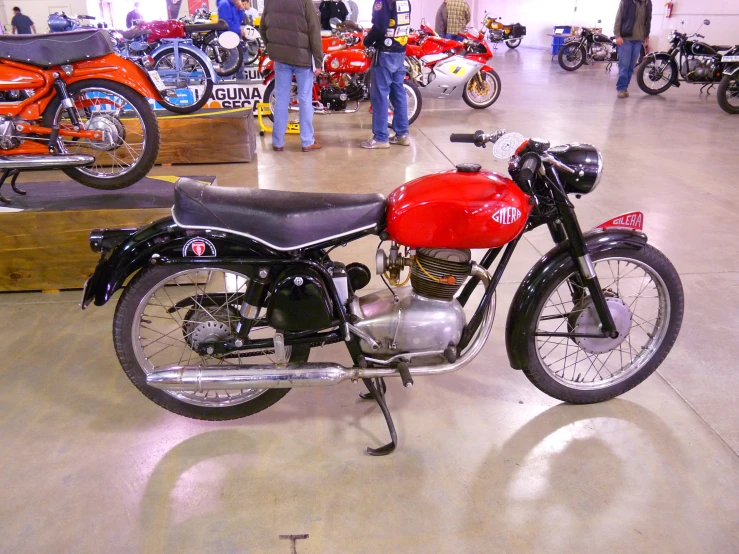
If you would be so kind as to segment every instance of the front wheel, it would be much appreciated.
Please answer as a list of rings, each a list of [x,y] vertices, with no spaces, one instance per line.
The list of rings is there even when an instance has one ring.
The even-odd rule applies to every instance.
[[[489,71],[481,71],[470,80],[466,85],[463,94],[463,98],[466,104],[475,109],[486,109],[496,102],[500,95],[502,86],[500,78],[494,70]]]
[[[206,40],[203,45],[203,50],[208,56],[212,63],[217,75],[221,77],[228,77],[237,73],[239,69],[244,63],[245,48],[241,41],[236,48],[231,49],[227,49],[222,46],[219,41],[219,36],[213,33]]]
[[[513,39],[515,40],[510,40],[506,41],[506,46],[511,49],[515,49],[519,47],[522,41],[521,39]]]
[[[275,363],[274,348],[259,348],[218,355],[206,355],[207,344],[233,340],[240,317],[239,310],[244,298],[249,280],[238,268],[200,266],[152,266],[141,271],[124,290],[116,308],[113,334],[116,353],[127,376],[145,396],[160,406],[176,414],[191,418],[211,421],[236,419],[255,414],[273,405],[287,394],[290,389],[250,389],[195,392],[166,391],[150,387],[146,381],[147,374],[169,365],[190,366],[235,366],[241,364],[271,365]],[[258,314],[257,323],[249,334],[249,340],[272,339],[275,333]],[[289,363],[302,363],[308,360],[310,347],[306,345],[285,347]]]
[[[663,93],[669,89],[677,80],[677,68],[675,62],[665,55],[660,55],[662,56],[645,58],[639,65],[636,71],[637,82],[640,89],[644,92],[651,95],[658,95]]]
[[[588,338],[600,333],[600,321],[588,291],[583,286],[578,272],[569,267],[561,267],[541,295],[541,299],[527,328],[529,333],[527,350],[528,364],[523,370],[529,380],[543,392],[562,401],[578,404],[602,402],[620,395],[637,386],[656,370],[671,350],[680,330],[684,309],[684,299],[681,281],[674,267],[664,255],[647,244],[642,250],[620,249],[611,250],[593,256],[594,267],[619,334],[618,338]]]
[[[68,89],[83,129],[102,132],[104,140],[98,141],[58,136],[56,150],[64,154],[80,154],[93,156],[95,160],[91,166],[63,169],[64,173],[76,181],[91,188],[109,190],[125,188],[144,178],[154,165],[160,149],[160,131],[158,121],[146,98],[127,86],[108,80],[88,80],[71,84]],[[73,129],[74,125],[57,94],[50,102],[43,114],[42,125],[47,128]]]
[[[159,102],[166,110],[180,114],[191,114],[204,107],[211,98],[213,87],[213,82],[210,76],[209,68],[210,62],[180,48],[176,54],[173,46],[161,50],[154,59],[154,67],[168,88],[175,88],[176,98],[163,97]]]
[[[291,90],[288,110],[288,124],[299,124],[299,106],[297,90],[297,83],[294,81],[291,85]],[[268,116],[271,121],[274,122],[275,104],[275,78],[266,86],[264,97],[264,102],[269,105],[269,112]]]
[[[559,64],[565,71],[574,71],[580,68],[585,63],[587,56],[585,48],[578,42],[573,42],[569,43],[566,43],[561,49],[558,56]]]
[[[739,114],[739,70],[732,75],[725,75],[722,79],[718,88],[717,94],[719,106],[726,112],[730,114]]]

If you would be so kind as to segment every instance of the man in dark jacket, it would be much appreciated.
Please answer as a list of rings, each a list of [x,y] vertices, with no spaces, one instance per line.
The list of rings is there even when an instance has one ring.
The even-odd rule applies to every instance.
[[[628,87],[630,83],[641,52],[642,45],[647,46],[651,30],[652,12],[652,0],[621,0],[617,14],[614,29],[614,33],[618,47],[619,61],[619,77],[617,83],[617,92],[618,98],[625,98],[629,96]]]
[[[274,121],[273,134],[273,149],[281,152],[284,148],[284,139],[288,122],[288,111],[293,85],[293,76],[295,76],[300,115],[299,120],[303,153],[322,148],[314,139],[312,93],[313,77],[322,71],[323,58],[320,23],[315,9],[311,0],[266,0],[260,23],[260,34],[274,63],[275,71],[273,114]]]
[[[325,30],[331,30],[330,19],[337,19],[342,22],[346,20],[349,14],[349,10],[342,0],[325,0],[320,3],[319,9],[322,29]]]
[[[372,139],[361,143],[362,148],[373,149],[389,148],[390,144],[405,146],[410,146],[408,107],[404,84],[406,72],[404,63],[410,25],[411,4],[409,0],[375,0],[373,7],[372,27],[364,40],[364,46],[376,48],[376,55],[371,72]],[[392,127],[395,135],[390,137],[388,131],[388,96],[392,103],[394,111]]]

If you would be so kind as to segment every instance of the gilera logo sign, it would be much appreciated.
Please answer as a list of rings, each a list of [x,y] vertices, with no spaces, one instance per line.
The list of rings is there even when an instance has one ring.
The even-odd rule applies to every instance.
[[[498,210],[493,216],[493,220],[502,225],[510,225],[518,221],[521,217],[522,213],[518,208],[512,207],[506,207]]]

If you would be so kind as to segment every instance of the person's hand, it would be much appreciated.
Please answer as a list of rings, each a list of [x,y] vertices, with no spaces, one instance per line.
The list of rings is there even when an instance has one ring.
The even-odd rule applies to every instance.
[[[619,46],[622,46],[624,43],[624,39],[622,37],[618,37],[616,40],[616,44]]]
[[[314,76],[318,76],[322,73],[322,69],[320,68],[316,68],[313,73],[314,73]]]

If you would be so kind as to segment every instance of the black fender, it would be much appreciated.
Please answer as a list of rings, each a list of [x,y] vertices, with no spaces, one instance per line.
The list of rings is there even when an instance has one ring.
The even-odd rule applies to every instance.
[[[571,254],[569,241],[564,241],[551,250],[530,270],[519,287],[510,306],[506,327],[506,345],[511,368],[522,369],[528,365],[528,346],[529,324],[534,316],[538,301],[542,293],[562,271],[573,272],[578,270],[578,266]],[[645,233],[626,229],[603,230],[593,230],[585,233],[584,237],[588,250],[591,255],[616,249],[629,248],[640,250],[648,243]]]
[[[725,76],[734,76],[739,74],[739,64],[735,64],[735,65],[728,66],[724,69],[723,74]]]
[[[131,234],[116,246],[103,254],[93,274],[86,284],[82,304],[83,309],[93,302],[97,306],[101,306],[108,302],[114,293],[121,288],[131,275],[152,262],[156,263],[157,257],[163,258],[169,263],[188,263],[196,259],[200,262],[210,256],[219,259],[230,258],[279,259],[286,258],[286,254],[274,251],[248,238],[219,231],[183,229],[177,225],[170,216],[156,221],[137,230],[131,230]],[[185,250],[186,245],[199,237],[206,246],[202,256],[198,258],[195,254]],[[245,267],[243,272],[248,273],[250,268]]]

